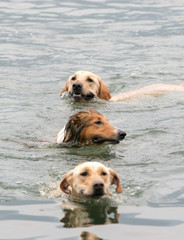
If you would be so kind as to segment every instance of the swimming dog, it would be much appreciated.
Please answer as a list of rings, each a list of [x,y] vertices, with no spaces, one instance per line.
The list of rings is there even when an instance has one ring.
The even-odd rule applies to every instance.
[[[62,88],[61,95],[65,92],[67,92],[70,97],[75,101],[77,102],[84,101],[88,101],[94,98],[95,97],[106,100],[115,101],[124,101],[129,100],[133,98],[150,95],[155,95],[168,91],[184,91],[184,83],[180,84],[181,85],[167,84],[156,84],[147,86],[140,89],[135,90],[118,94],[114,96],[111,96],[109,89],[99,76],[90,72],[86,71],[78,71],[68,78],[68,79],[63,90]]]
[[[60,188],[64,193],[79,197],[101,197],[105,195],[108,196],[110,195],[109,189],[110,185],[116,184],[116,192],[118,193],[122,193],[123,189],[120,183],[120,181],[119,177],[116,172],[112,169],[105,166],[101,163],[97,162],[83,162],[75,167],[74,169],[66,173],[60,184]]]
[[[120,130],[115,129],[109,122],[107,118],[105,116],[94,110],[87,110],[85,111],[81,111],[69,117],[69,119],[67,122],[65,127],[58,133],[57,138],[57,143],[66,143],[76,145],[86,145],[110,143],[111,144],[116,144],[118,143],[125,138],[126,134],[126,133]]]

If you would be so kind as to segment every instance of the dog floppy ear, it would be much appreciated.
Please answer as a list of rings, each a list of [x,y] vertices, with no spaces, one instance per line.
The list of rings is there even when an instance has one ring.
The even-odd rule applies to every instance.
[[[68,90],[68,85],[69,85],[68,81],[67,81],[64,88],[62,90],[60,94],[60,96],[64,93],[62,92],[67,92]]]
[[[72,187],[71,189],[70,184],[72,183],[70,183],[72,180],[73,175],[73,171],[72,170],[68,172],[64,177],[60,184],[60,188],[63,192],[67,194],[71,194]]]
[[[78,113],[76,114],[75,114],[71,116],[70,117],[67,123],[66,124],[65,129],[65,133],[64,137],[63,142],[67,143],[71,143],[73,144],[78,143],[78,142],[80,138],[80,133],[83,127],[83,124],[80,122],[82,122],[79,116],[78,117],[79,113]]]
[[[116,184],[117,185],[116,190],[117,193],[122,193],[123,191],[123,189],[120,183],[120,181],[119,177],[115,171],[111,169],[110,168],[111,180],[111,185]]]
[[[102,99],[108,100],[112,97],[111,96],[109,89],[105,83],[100,79],[99,84],[100,82],[100,87],[98,95],[98,97]]]

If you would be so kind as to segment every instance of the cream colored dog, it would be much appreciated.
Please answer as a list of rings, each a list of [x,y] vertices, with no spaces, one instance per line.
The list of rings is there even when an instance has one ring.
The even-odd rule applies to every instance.
[[[123,93],[113,96],[111,96],[110,92],[107,86],[102,80],[100,77],[90,72],[86,71],[78,71],[68,78],[68,79],[65,86],[61,92],[61,96],[64,92],[68,92],[69,96],[75,101],[86,101],[90,100],[95,97],[96,97],[107,100],[114,101],[123,101],[138,97],[149,95],[155,95],[168,91],[184,91],[184,83],[179,85],[165,84],[156,84],[144,87],[144,88],[139,89]]]
[[[65,193],[67,194],[71,194],[72,196],[85,197],[100,197],[106,195],[110,195],[109,190],[110,185],[116,184],[114,185],[118,186],[116,188],[116,192],[118,193],[122,193],[123,191],[122,186],[121,186],[119,177],[115,171],[110,168],[109,168],[98,162],[85,162],[78,165],[72,170],[69,171],[64,177],[60,185],[61,190]]]

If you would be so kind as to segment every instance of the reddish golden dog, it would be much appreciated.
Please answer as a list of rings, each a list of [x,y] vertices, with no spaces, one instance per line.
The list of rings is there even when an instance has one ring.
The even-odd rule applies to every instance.
[[[60,187],[63,192],[67,194],[71,194],[72,196],[85,197],[100,197],[106,195],[110,195],[109,190],[110,185],[116,184],[116,192],[118,193],[122,193],[123,191],[122,186],[121,186],[119,177],[115,171],[110,168],[109,168],[98,162],[85,162],[78,165],[72,170],[66,173],[66,174],[61,182]]]
[[[126,134],[126,133],[120,130],[115,129],[109,122],[107,118],[105,116],[94,110],[85,110],[87,111],[82,111],[75,114],[71,116],[70,117],[66,125],[59,133],[57,137],[57,143],[67,143],[77,145],[83,145],[100,144],[107,143],[116,144],[118,143],[125,138]]]
[[[184,91],[184,83],[179,85],[165,84],[156,84],[144,87],[144,88],[139,89],[123,93],[113,96],[111,96],[110,92],[107,86],[102,80],[100,77],[90,72],[86,71],[79,71],[70,76],[67,81],[65,86],[61,92],[61,96],[64,92],[68,92],[69,96],[75,101],[86,101],[90,100],[95,97],[96,97],[107,100],[114,101],[123,101],[142,96],[159,94],[168,91]]]

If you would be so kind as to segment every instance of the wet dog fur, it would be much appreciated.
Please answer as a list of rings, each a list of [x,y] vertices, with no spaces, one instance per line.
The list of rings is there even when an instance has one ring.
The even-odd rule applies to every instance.
[[[76,145],[83,145],[102,144],[107,143],[116,144],[118,143],[125,138],[126,134],[126,133],[120,130],[115,129],[109,122],[107,118],[105,116],[94,110],[88,110],[84,111],[81,111],[71,116],[67,122],[65,127],[60,131],[57,137],[57,143],[66,143]]]
[[[116,192],[118,193],[122,193],[123,189],[120,183],[120,181],[119,177],[116,172],[112,169],[105,166],[101,163],[97,162],[85,162],[78,165],[72,170],[66,173],[60,184],[60,187],[63,192],[70,195],[85,198],[90,198],[106,196],[110,196],[109,187],[114,184],[116,185]]]
[[[118,94],[114,96],[111,96],[109,89],[99,76],[90,72],[86,71],[78,71],[68,78],[64,88],[62,89],[61,94],[61,95],[65,92],[67,92],[70,97],[75,101],[77,102],[84,101],[88,101],[94,98],[95,97],[106,100],[115,101],[124,101],[129,100],[133,98],[139,97],[143,97],[149,95],[157,95],[167,91],[184,91],[184,83],[179,85],[169,84],[156,84],[147,86],[140,89],[135,90]]]

